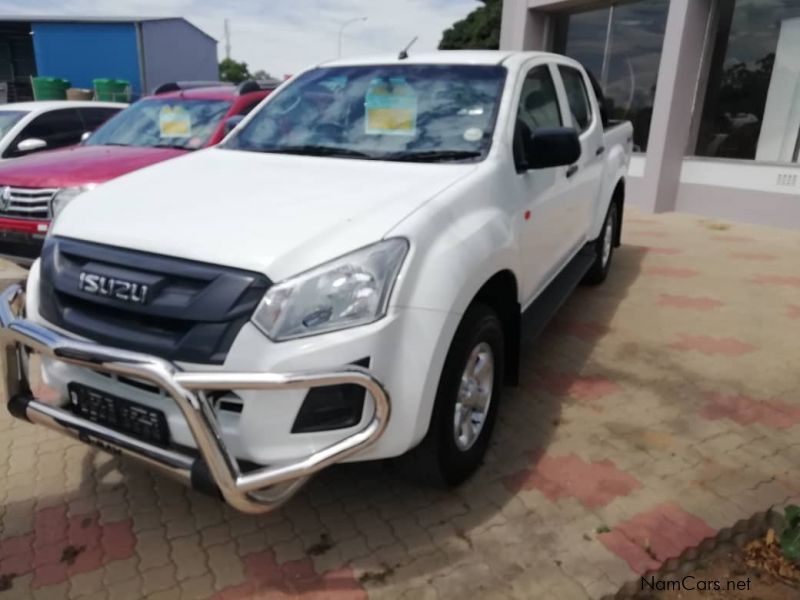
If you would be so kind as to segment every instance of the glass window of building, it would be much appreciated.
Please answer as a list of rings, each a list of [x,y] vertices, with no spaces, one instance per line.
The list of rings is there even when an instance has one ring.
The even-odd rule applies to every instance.
[[[696,154],[701,156],[756,160],[770,162],[798,162],[800,151],[800,34],[800,2],[792,0],[720,0],[715,38],[697,143]]]
[[[605,95],[610,118],[629,120],[634,124],[634,144],[637,151],[646,151],[668,10],[668,0],[641,0],[636,2],[622,3],[586,12],[564,15],[556,21],[554,50],[580,61],[599,83]]]

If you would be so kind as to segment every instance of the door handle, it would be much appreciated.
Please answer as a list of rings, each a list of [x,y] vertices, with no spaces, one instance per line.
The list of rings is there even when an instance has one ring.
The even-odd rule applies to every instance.
[[[604,146],[600,146],[596,151],[596,156],[600,156],[601,155],[605,152],[605,148]]]
[[[566,172],[566,176],[567,178],[571,178],[579,169],[578,165],[573,165],[568,168]]]

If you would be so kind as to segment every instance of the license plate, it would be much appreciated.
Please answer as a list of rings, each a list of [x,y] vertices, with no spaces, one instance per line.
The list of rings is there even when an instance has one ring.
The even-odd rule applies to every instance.
[[[162,446],[167,446],[169,439],[169,432],[165,415],[162,411],[128,400],[107,393],[81,384],[69,383],[68,388],[71,406],[74,413],[88,420],[150,443]]]

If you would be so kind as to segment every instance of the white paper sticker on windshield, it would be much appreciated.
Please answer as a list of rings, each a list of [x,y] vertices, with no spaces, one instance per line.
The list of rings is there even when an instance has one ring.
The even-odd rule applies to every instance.
[[[475,127],[466,129],[464,132],[463,135],[464,140],[469,142],[473,142],[480,141],[483,137],[483,132],[480,128]]]
[[[417,97],[404,78],[377,78],[371,82],[365,98],[365,134],[370,135],[391,135],[414,136],[416,132],[417,108]]]
[[[191,116],[187,110],[181,106],[169,107],[171,106],[165,106],[161,108],[159,115],[159,124],[160,136],[163,138],[188,138],[192,136],[191,127]]]

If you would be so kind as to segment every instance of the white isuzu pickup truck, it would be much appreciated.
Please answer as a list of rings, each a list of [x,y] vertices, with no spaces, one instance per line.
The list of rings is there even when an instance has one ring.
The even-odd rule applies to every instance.
[[[8,287],[0,303],[0,340],[5,347],[8,408],[14,416],[65,433],[106,451],[136,458],[201,490],[216,493],[242,512],[265,512],[285,501],[314,473],[336,462],[416,455],[412,463],[447,485],[459,484],[478,467],[487,448],[504,386],[517,381],[522,311],[541,327],[580,280],[595,284],[605,280],[620,233],[632,132],[630,123],[609,124],[591,78],[577,62],[551,53],[463,52],[326,62],[292,78],[235,127],[221,145],[116,179],[56,208],[55,223],[25,285]],[[189,116],[161,114],[168,135],[192,135]]]

